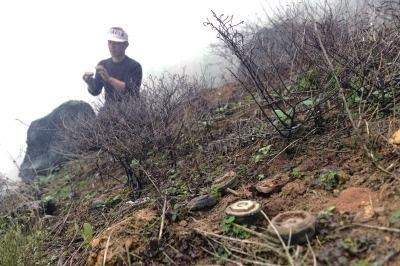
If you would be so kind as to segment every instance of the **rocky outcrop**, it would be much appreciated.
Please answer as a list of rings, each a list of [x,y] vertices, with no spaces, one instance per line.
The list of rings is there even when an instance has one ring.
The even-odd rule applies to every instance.
[[[27,135],[27,147],[25,157],[20,167],[19,175],[23,180],[28,181],[33,180],[39,174],[45,174],[51,169],[68,160],[68,145],[63,144],[62,140],[67,128],[71,128],[83,119],[87,120],[95,117],[95,114],[92,108],[88,103],[81,101],[68,101],[59,106],[46,116],[32,122],[29,127]]]

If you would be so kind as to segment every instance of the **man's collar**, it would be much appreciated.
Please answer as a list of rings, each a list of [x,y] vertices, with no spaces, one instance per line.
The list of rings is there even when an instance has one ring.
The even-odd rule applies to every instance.
[[[127,57],[125,54],[124,57],[122,59],[118,60],[115,60],[112,56],[111,59],[114,64],[115,63],[120,63],[124,61]]]

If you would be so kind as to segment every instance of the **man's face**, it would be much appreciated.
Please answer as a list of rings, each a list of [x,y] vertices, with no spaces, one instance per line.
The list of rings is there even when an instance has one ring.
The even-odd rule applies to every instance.
[[[108,41],[108,45],[111,56],[115,57],[119,57],[125,54],[125,51],[128,45],[128,43],[126,42],[122,42]]]

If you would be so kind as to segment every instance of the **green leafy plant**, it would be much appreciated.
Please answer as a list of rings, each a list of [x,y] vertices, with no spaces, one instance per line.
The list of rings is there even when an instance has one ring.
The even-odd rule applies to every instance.
[[[136,159],[132,159],[130,165],[132,168],[138,167],[140,165],[140,161]]]
[[[284,112],[284,111],[278,109],[274,111],[279,119],[285,123],[287,124],[291,124],[291,120],[293,113],[294,112],[292,108],[287,111]]]
[[[174,179],[178,176],[179,172],[174,169],[170,169],[167,173],[168,177],[169,180],[173,180]]]
[[[219,197],[221,196],[221,192],[219,188],[217,187],[213,187],[215,186],[211,187],[211,189],[210,193],[215,196]]]
[[[291,172],[290,175],[293,177],[297,178],[301,177],[301,173],[299,169],[298,168],[294,168]]]
[[[71,187],[68,185],[66,185],[62,187],[57,190],[54,196],[55,198],[60,199],[65,199],[69,197],[71,192]]]
[[[120,195],[116,195],[118,196],[115,196],[111,198],[109,198],[104,202],[105,206],[109,207],[113,207],[114,206],[122,201],[122,199]]]
[[[264,157],[268,155],[272,147],[271,143],[270,145],[268,145],[261,147],[253,157],[254,162],[257,163],[261,161]]]
[[[330,191],[331,191],[337,187],[339,185],[340,181],[340,177],[338,172],[336,171],[331,170],[323,174],[319,177],[319,182],[323,185],[325,190]]]
[[[258,154],[259,153],[263,155],[266,155],[270,152],[272,145],[266,145],[268,146],[264,146],[258,150]]]
[[[316,89],[318,84],[317,82],[318,72],[314,69],[308,70],[305,74],[300,76],[297,81],[297,86],[299,90],[303,91],[307,91]]]
[[[323,210],[318,213],[318,219],[326,219],[330,218],[333,214],[336,208],[335,206],[330,206]]]
[[[45,175],[42,175],[38,176],[35,182],[39,187],[42,187],[48,183],[53,176],[51,175],[43,176]]]
[[[360,103],[362,99],[361,98],[356,91],[352,91],[354,92],[347,98],[347,102],[350,107],[352,107]]]
[[[265,177],[265,175],[263,174],[259,174],[258,176],[257,174],[257,179],[260,181],[264,179]]]
[[[94,191],[90,191],[92,192],[89,192],[84,195],[84,199],[87,201],[88,201],[94,198],[96,194],[96,192]]]
[[[342,248],[351,254],[359,254],[363,252],[370,247],[375,244],[375,241],[370,238],[367,236],[363,236],[356,238],[354,238],[350,236],[349,236],[340,241],[340,247]]]
[[[356,262],[352,263],[352,266],[372,266],[372,264],[366,260],[357,260]]]
[[[84,241],[84,245],[89,246],[90,246],[91,242],[93,238],[93,229],[90,223],[84,223],[81,231],[81,235]]]
[[[249,170],[247,165],[243,164],[241,164],[238,166],[236,171],[239,176],[247,176],[249,174]]]
[[[301,102],[303,104],[309,108],[310,108],[314,107],[317,103],[317,101],[313,98],[309,98],[311,99],[307,99]]]
[[[184,180],[180,179],[173,180],[172,178],[173,181],[171,185],[168,188],[164,189],[164,191],[167,195],[174,196],[186,197],[190,194],[188,186]]]
[[[236,218],[233,216],[227,216],[221,221],[221,225],[223,232],[229,235],[240,238],[246,238],[250,236],[248,232],[245,231],[237,226],[235,226],[235,222]]]
[[[229,105],[227,104],[223,105],[225,106],[219,107],[215,110],[216,115],[217,114],[224,114],[225,112],[229,107]]]
[[[173,222],[177,222],[177,221],[181,220],[187,211],[185,211],[186,209],[180,204],[177,203],[172,205],[171,215],[171,219]]]
[[[263,157],[261,156],[263,155],[257,154],[254,156],[254,160],[256,164],[257,163],[261,161]]]
[[[211,121],[203,121],[199,123],[205,128],[205,129],[209,131],[210,130],[211,130],[213,126],[213,122]]]

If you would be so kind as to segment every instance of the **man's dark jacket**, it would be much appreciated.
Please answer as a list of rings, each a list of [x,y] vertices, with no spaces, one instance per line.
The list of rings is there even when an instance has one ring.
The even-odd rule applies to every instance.
[[[99,62],[99,65],[102,65],[107,71],[110,76],[119,80],[125,82],[126,86],[124,92],[118,91],[109,84],[104,82],[102,78],[98,72],[96,72],[95,77],[89,83],[88,89],[91,94],[95,96],[99,95],[101,93],[103,86],[105,89],[105,102],[120,101],[129,96],[138,96],[141,83],[142,79],[142,68],[140,64],[136,61],[126,56],[122,61],[117,63],[113,62],[112,58],[106,59]]]

